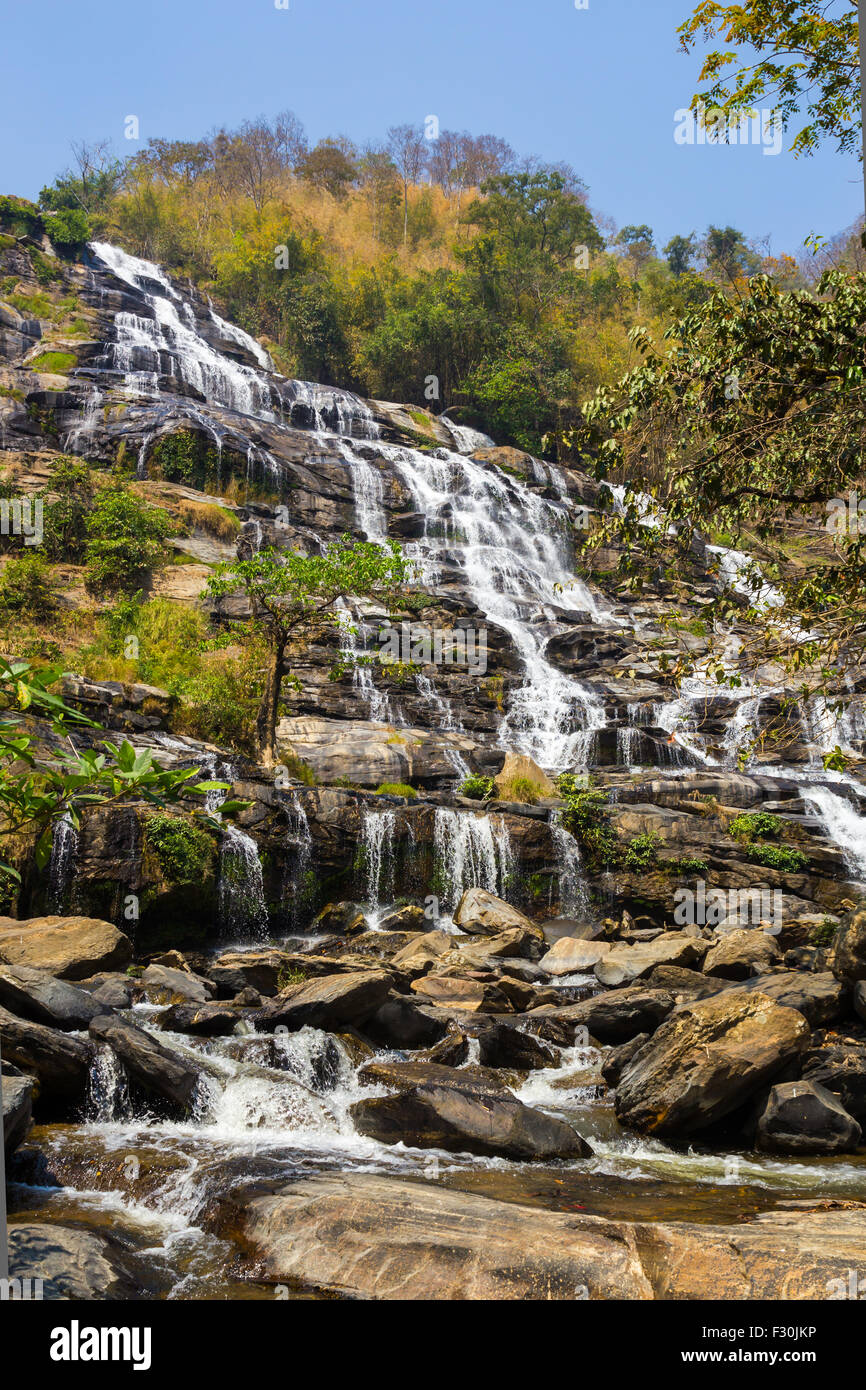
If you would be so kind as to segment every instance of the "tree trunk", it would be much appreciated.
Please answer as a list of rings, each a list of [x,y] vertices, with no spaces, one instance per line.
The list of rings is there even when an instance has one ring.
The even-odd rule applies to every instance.
[[[259,756],[264,767],[272,767],[276,759],[276,730],[282,679],[282,670],[286,643],[284,639],[274,647],[271,656],[271,663],[267,673],[265,686],[256,721],[256,730]]]

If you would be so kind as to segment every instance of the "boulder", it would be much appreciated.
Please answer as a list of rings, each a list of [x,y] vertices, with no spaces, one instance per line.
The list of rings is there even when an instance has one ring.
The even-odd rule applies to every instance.
[[[477,1042],[479,1061],[483,1066],[523,1071],[551,1068],[558,1064],[557,1053],[535,1037],[510,1024],[492,1022],[480,1027],[474,1024],[469,1025],[471,1037]]]
[[[699,971],[672,965],[659,965],[654,968],[646,978],[644,983],[648,988],[665,990],[678,997],[684,996],[705,997],[718,992],[721,987],[718,978],[707,977]]]
[[[162,965],[150,964],[140,977],[150,1003],[205,1003],[212,999],[216,991],[216,985],[202,977],[191,972]]]
[[[605,1058],[601,1068],[602,1077],[607,1085],[612,1088],[616,1087],[625,1069],[634,1059],[650,1038],[650,1033],[643,1033],[609,1051]]]
[[[420,998],[441,1008],[474,1013],[512,1013],[512,1006],[507,996],[497,984],[479,980],[441,974],[428,974],[413,982],[411,988]]]
[[[124,969],[132,960],[132,945],[128,937],[107,921],[95,918],[46,916],[22,921],[0,918],[0,960],[12,965],[21,965],[43,970],[61,979],[81,980],[97,972]]]
[[[690,936],[682,932],[668,932],[660,935],[651,941],[631,945],[616,943],[594,968],[594,972],[599,982],[609,987],[627,984],[647,974],[655,967],[662,964],[675,965],[688,968],[703,961],[708,946],[702,939]]]
[[[365,1022],[365,1033],[376,1043],[385,1047],[408,1048],[429,1047],[443,1039],[448,1029],[448,1017],[434,1008],[421,1005],[417,1000],[392,992],[386,1000]]]
[[[366,919],[362,909],[354,902],[328,903],[315,918],[311,927],[312,931],[340,936],[354,934],[366,928]]]
[[[288,953],[273,949],[264,949],[240,952],[226,952],[210,965],[207,972],[209,979],[214,983],[219,998],[227,999],[232,998],[244,988],[249,987],[266,996],[275,996],[280,988],[280,977],[289,960]]]
[[[737,1109],[801,1055],[808,1041],[809,1028],[802,1015],[758,992],[732,990],[680,1006],[660,1028],[625,1070],[616,1091],[615,1106],[618,1119],[628,1127],[662,1137],[677,1137],[703,1130]]]
[[[862,1136],[861,1127],[842,1106],[836,1096],[815,1082],[800,1080],[773,1085],[757,1126],[756,1147],[763,1152],[798,1155],[820,1155],[852,1152],[859,1147]]]
[[[2,1080],[3,1137],[4,1151],[7,1157],[23,1142],[32,1121],[32,1102],[34,1083],[31,1077],[3,1074]]]
[[[391,965],[398,970],[421,972],[435,964],[439,958],[455,947],[455,937],[439,930],[434,930],[418,936],[395,954],[392,958]]]
[[[469,934],[493,935],[511,928],[522,927],[539,937],[543,936],[542,929],[517,909],[484,889],[473,887],[464,893],[454,914],[454,923]]]
[[[823,1027],[835,1021],[844,1015],[847,1009],[848,989],[829,972],[813,974],[800,972],[783,971],[757,977],[729,987],[741,991],[759,991],[786,1008],[795,1009],[803,1015],[813,1027]]]
[[[558,796],[556,785],[537,763],[529,755],[508,752],[501,771],[494,779],[495,785],[500,796],[510,800],[518,801],[518,797],[513,795],[513,783],[518,780],[528,781],[536,787],[539,796],[553,798]]]
[[[451,1067],[427,1060],[404,1060],[375,1058],[364,1063],[358,1073],[358,1079],[365,1084],[388,1086],[400,1092],[412,1091],[419,1086],[435,1086],[456,1087],[474,1096],[497,1094],[511,1094],[503,1080],[493,1071],[477,1065],[462,1068],[458,1071]]]
[[[824,1045],[811,1047],[804,1056],[802,1066],[802,1077],[823,1087],[837,1096],[848,1113],[861,1124],[866,1123],[866,1043],[848,1039],[834,1038],[825,1041]]]
[[[141,1281],[126,1264],[123,1252],[118,1243],[107,1236],[53,1223],[12,1220],[8,1227],[9,1277],[20,1279],[26,1287],[26,1280],[42,1280],[42,1297],[46,1300],[126,1300],[141,1297]]]
[[[499,960],[518,959],[530,960],[538,953],[539,941],[538,934],[521,927],[517,927],[500,932],[495,935],[469,939],[459,938],[456,948],[457,959],[482,964]]]
[[[422,907],[412,904],[406,904],[387,913],[378,921],[378,931],[389,932],[427,932],[431,924]]]
[[[831,957],[831,969],[838,979],[851,986],[866,979],[866,907],[854,913],[848,922],[839,929],[834,940]]]
[[[674,1008],[675,997],[668,991],[639,986],[632,986],[624,989],[601,993],[575,1004],[553,1009],[545,1009],[544,1013],[565,1024],[574,1032],[581,1027],[586,1029],[591,1037],[604,1044],[619,1044],[630,1040],[641,1033],[653,1033]]]
[[[119,1009],[126,1009],[131,1006],[134,996],[140,993],[136,982],[126,975],[111,972],[95,975],[79,982],[81,988],[90,993],[95,1001],[104,1006],[104,1010]]]
[[[0,965],[0,1005],[21,1017],[66,1031],[86,1030],[91,1019],[110,1010],[90,993],[67,982],[30,967]]]
[[[114,1017],[104,1016],[93,1020],[88,1029],[93,1040],[107,1044],[124,1066],[130,1078],[148,1094],[168,1103],[173,1108],[185,1111],[189,1108],[198,1078],[198,1071],[186,1058],[164,1046],[145,1031],[127,1022]]]
[[[703,969],[705,974],[733,980],[743,980],[765,973],[781,960],[781,953],[774,939],[765,932],[755,929],[742,929],[725,933],[717,943],[711,947],[704,960]]]
[[[180,1003],[172,1004],[159,1015],[157,1022],[160,1030],[194,1034],[198,1036],[229,1036],[234,1030],[242,1016],[239,1011],[220,1003],[206,1002],[202,1004],[190,1003]]]
[[[591,971],[612,949],[611,944],[606,942],[582,940],[572,937],[560,937],[539,963],[541,967],[548,975],[557,976]]]
[[[404,1143],[410,1147],[428,1148],[529,1161],[587,1157],[592,1151],[567,1123],[524,1105],[505,1089],[499,1090],[465,1077],[465,1073],[457,1069],[434,1067],[421,1063],[418,1070],[434,1072],[432,1080],[410,1087],[402,1087],[396,1095],[361,1100],[349,1108],[353,1122],[360,1133],[388,1144]],[[442,1073],[448,1074],[445,1082],[440,1080]]]
[[[385,1001],[391,989],[392,977],[384,971],[367,970],[326,976],[303,985],[273,1000],[254,1016],[257,1028],[270,1032],[280,1024],[294,1031],[307,1025],[328,1030],[337,1030],[344,1025],[361,1025],[376,1012]]]
[[[89,1043],[57,1030],[29,1020],[22,1020],[0,1006],[0,1050],[3,1059],[38,1080],[38,1105],[70,1107],[82,1102],[87,1093],[93,1050]]]

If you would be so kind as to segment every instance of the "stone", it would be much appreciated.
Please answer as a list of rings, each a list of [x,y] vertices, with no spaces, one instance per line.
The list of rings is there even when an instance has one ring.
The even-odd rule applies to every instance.
[[[556,976],[590,972],[612,949],[610,943],[605,942],[581,940],[569,937],[561,937],[538,963],[548,975]]]
[[[650,1033],[641,1033],[627,1042],[609,1051],[602,1064],[601,1071],[605,1083],[612,1088],[616,1087],[626,1067],[630,1064],[650,1038]]]
[[[707,950],[707,944],[700,939],[681,932],[668,932],[659,936],[654,940],[633,945],[615,944],[593,969],[598,981],[607,986],[617,986],[629,983],[647,974],[655,967],[661,964],[677,965],[688,968],[702,961]]]
[[[473,938],[468,941],[458,939],[459,943],[456,948],[456,959],[480,964],[511,959],[530,959],[537,954],[539,946],[538,934],[523,927],[515,927],[490,936],[479,938]]]
[[[795,1009],[803,1015],[813,1027],[823,1027],[842,1017],[847,1009],[848,989],[829,972],[814,974],[784,971],[760,976],[729,987],[745,991],[758,991],[786,1007]]]
[[[421,998],[442,1008],[468,1012],[497,1013],[507,1013],[513,1011],[509,999],[496,984],[478,980],[439,974],[429,974],[412,982],[411,989]]]
[[[187,1003],[205,1003],[212,999],[216,991],[216,985],[210,981],[191,972],[162,965],[151,964],[144,971],[141,977],[149,1002],[162,1004]]]
[[[834,941],[831,956],[831,969],[838,979],[851,986],[866,979],[866,909],[861,909],[853,914],[850,920],[838,930]]]
[[[812,1081],[800,1080],[773,1085],[757,1126],[756,1147],[763,1152],[797,1155],[825,1155],[854,1152],[859,1146],[862,1136],[861,1127],[844,1108],[837,1097],[820,1085]]]
[[[423,1006],[416,999],[393,993],[365,1022],[365,1032],[375,1042],[384,1047],[411,1048],[432,1046],[445,1037],[448,1027],[447,1016],[435,1009]]]
[[[387,1144],[404,1143],[411,1147],[443,1149],[457,1153],[469,1153],[527,1161],[585,1157],[592,1153],[587,1144],[564,1122],[525,1105],[504,1088],[496,1091],[483,1082],[480,1086],[472,1079],[464,1080],[464,1072],[453,1068],[438,1068],[422,1062],[419,1071],[433,1070],[433,1078],[419,1085],[402,1087],[396,1095],[364,1099],[349,1108],[353,1123],[361,1133]],[[439,1080],[443,1072],[448,1080]]]
[[[29,1077],[3,1074],[2,1080],[3,1137],[4,1151],[7,1157],[24,1141],[32,1120],[32,1104],[34,1081]]]
[[[42,1280],[42,1297],[46,1300],[127,1300],[142,1296],[140,1281],[125,1264],[124,1257],[117,1243],[106,1236],[55,1223],[26,1221],[20,1222],[13,1219],[8,1227],[9,1276],[23,1281],[37,1279]]]
[[[289,960],[288,953],[273,949],[264,949],[242,952],[225,952],[208,968],[208,978],[214,983],[219,998],[231,998],[244,988],[249,987],[266,996],[275,996],[280,988],[279,979]]]
[[[392,957],[391,964],[394,968],[401,970],[423,971],[436,963],[442,955],[454,948],[455,942],[454,936],[438,930],[434,930],[418,936],[399,951]]]
[[[132,961],[132,945],[128,937],[107,921],[95,918],[46,916],[18,922],[8,918],[0,918],[0,959],[11,965],[21,965],[43,970],[61,979],[81,980],[97,972],[123,969]]]
[[[733,990],[680,1006],[658,1030],[623,1073],[615,1097],[616,1114],[622,1125],[660,1137],[678,1137],[704,1130],[742,1105],[803,1053],[810,1033],[804,1016],[758,992]]]
[[[825,1040],[823,1045],[811,1047],[804,1056],[802,1066],[802,1078],[820,1085],[837,1096],[848,1113],[861,1124],[866,1123],[866,1042],[833,1037]]]
[[[242,1016],[238,1010],[219,1003],[206,1002],[202,1004],[190,1003],[173,1003],[158,1016],[157,1023],[161,1030],[185,1033],[201,1036],[229,1036],[234,1030]]]
[[[278,1024],[293,1030],[306,1026],[335,1030],[346,1024],[360,1026],[384,1004],[391,988],[391,976],[383,971],[366,970],[339,975],[330,975],[303,985],[288,996],[278,996],[253,1017],[259,1030],[272,1031]]]
[[[353,902],[330,903],[315,917],[311,927],[311,931],[341,935],[353,934],[366,927],[366,920],[360,907]]]
[[[85,990],[31,967],[0,965],[0,1005],[21,1017],[66,1031],[86,1030],[92,1018],[110,1011],[106,1006]]]
[[[87,1093],[93,1050],[89,1043],[53,1028],[27,1020],[19,1019],[0,1006],[0,1050],[4,1063],[11,1063],[38,1080],[37,1111],[43,1107],[53,1110],[59,1107],[65,1110],[82,1102]]]
[[[513,783],[519,779],[534,784],[540,797],[555,798],[558,794],[555,783],[531,757],[525,754],[509,752],[506,755],[502,770],[494,780],[499,796],[511,800],[519,800],[513,794]]]
[[[474,887],[464,893],[454,914],[454,923],[463,930],[472,934],[493,935],[511,928],[522,927],[537,936],[543,936],[541,928],[518,910],[486,890]]]
[[[486,1067],[523,1071],[551,1068],[558,1066],[558,1056],[555,1051],[533,1036],[510,1024],[493,1022],[480,1026],[473,1023],[469,1024],[470,1036],[477,1042],[479,1062]]]
[[[428,932],[430,923],[422,907],[412,904],[406,904],[387,913],[379,920],[378,930],[386,932]]]
[[[674,1008],[675,1000],[673,993],[640,985],[598,994],[574,1004],[543,1012],[570,1028],[573,1036],[576,1029],[585,1028],[591,1037],[605,1044],[619,1044],[630,1040],[641,1033],[653,1033]]]
[[[866,1022],[866,981],[860,981],[855,984],[853,992],[853,1006],[856,1014],[862,1021]]]
[[[705,974],[733,980],[742,980],[765,973],[781,960],[781,953],[774,939],[766,933],[757,929],[743,929],[725,933],[720,941],[711,947],[704,960],[703,969]]]
[[[107,1044],[122,1063],[132,1081],[138,1084],[149,1095],[155,1097],[184,1112],[189,1108],[198,1079],[198,1071],[188,1060],[160,1043],[144,1030],[115,1017],[101,1017],[91,1021],[89,1032],[95,1041]]]

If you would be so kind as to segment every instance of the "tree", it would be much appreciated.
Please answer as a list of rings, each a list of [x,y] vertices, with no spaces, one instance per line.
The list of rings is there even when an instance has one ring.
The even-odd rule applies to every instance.
[[[761,258],[748,246],[744,233],[732,227],[719,228],[711,225],[708,229],[701,248],[708,271],[716,278],[734,283],[738,279],[756,272],[760,268]]]
[[[418,183],[427,162],[429,152],[423,129],[409,124],[403,124],[389,129],[387,133],[387,148],[396,169],[402,185],[404,210],[403,241],[405,246],[408,239],[408,191],[410,186]]]
[[[694,259],[696,249],[695,245],[696,239],[695,234],[691,233],[686,237],[675,234],[663,249],[663,253],[667,259],[667,263],[672,273],[677,277],[683,275],[690,270]]]
[[[273,128],[276,148],[283,166],[289,170],[296,171],[308,150],[308,145],[304,125],[291,110],[284,110],[277,115],[274,121]]]
[[[314,186],[325,190],[336,198],[345,197],[349,188],[357,177],[358,171],[353,153],[335,140],[322,140],[301,159],[298,169],[301,177]]]
[[[654,233],[651,227],[645,224],[625,226],[619,233],[616,240],[616,244],[624,248],[633,268],[633,278],[637,279],[645,266],[655,255]]]
[[[359,171],[361,186],[370,208],[373,226],[373,235],[378,240],[382,240],[389,216],[399,204],[400,192],[400,183],[396,168],[387,150],[368,148],[360,160]]]
[[[711,51],[704,58],[698,81],[711,84],[693,98],[693,105],[719,109],[729,116],[747,115],[763,102],[769,102],[780,114],[786,129],[798,114],[806,117],[793,142],[794,153],[812,153],[825,136],[836,140],[839,151],[848,153],[859,146],[861,131],[860,83],[858,41],[858,6],[850,0],[748,0],[744,3],[720,3],[716,0],[701,0],[690,18],[678,29],[683,49],[689,53],[699,42],[720,36],[727,47]],[[747,50],[747,58],[740,61],[739,50]]]
[[[79,209],[89,217],[106,214],[111,200],[119,189],[123,176],[123,164],[113,154],[110,141],[105,140],[89,144],[83,141],[71,143],[75,168],[69,169],[57,177],[53,185],[43,188],[39,196],[40,208],[50,211],[59,211],[63,209]]]
[[[216,600],[241,591],[249,600],[255,632],[267,642],[268,664],[256,725],[259,754],[265,766],[274,765],[276,749],[276,728],[279,716],[286,653],[291,640],[308,638],[325,625],[339,623],[337,602],[350,596],[376,598],[386,602],[398,602],[410,568],[395,541],[383,546],[368,542],[359,542],[344,534],[340,541],[326,547],[321,555],[307,556],[295,551],[263,550],[248,560],[231,561],[218,566],[208,585],[208,591]]]
[[[93,593],[134,592],[150,572],[165,562],[165,540],[176,531],[176,524],[164,510],[146,505],[120,481],[100,488],[86,522],[87,540],[85,548],[86,584]]]

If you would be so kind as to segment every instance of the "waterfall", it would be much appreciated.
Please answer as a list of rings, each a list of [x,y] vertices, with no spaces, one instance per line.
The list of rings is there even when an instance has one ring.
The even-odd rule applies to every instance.
[[[369,656],[359,644],[358,627],[365,637],[370,630],[352,610],[346,600],[338,598],[336,603],[340,636],[340,655],[351,668],[353,687],[367,706],[369,719],[373,722],[402,725],[407,722],[399,705],[394,710],[388,695],[377,688]]]
[[[503,817],[439,808],[434,817],[434,874],[443,906],[450,912],[455,909],[465,891],[472,887],[480,887],[501,897],[506,896],[513,870],[513,857],[507,826]]]
[[[53,914],[59,914],[68,909],[67,892],[72,878],[79,842],[79,833],[73,825],[68,810],[54,825],[48,876],[48,911]]]
[[[312,858],[313,844],[308,818],[297,793],[291,791],[289,804],[285,807],[287,821],[286,846],[290,856],[287,860],[283,883],[283,896],[289,900],[289,915],[292,926],[297,929],[301,924],[310,899],[308,879]]]
[[[579,918],[587,916],[590,907],[588,890],[584,878],[583,865],[578,840],[561,824],[561,811],[552,811],[549,820],[551,835],[556,851],[559,870],[559,895],[561,916]]]
[[[90,385],[87,394],[83,409],[81,422],[68,432],[63,447],[69,452],[84,452],[83,446],[92,435],[95,429],[103,399],[103,395],[95,385]]]
[[[366,883],[366,903],[371,913],[377,913],[383,904],[392,901],[394,896],[396,812],[392,810],[365,810],[362,825],[361,844]]]
[[[438,421],[446,427],[452,438],[456,452],[468,455],[479,449],[492,447],[495,441],[489,436],[480,431],[454,423],[446,415],[441,415]]]
[[[233,824],[228,824],[223,833],[220,857],[218,903],[219,922],[222,933],[231,938],[243,938],[248,936],[263,940],[267,934],[268,916],[264,893],[262,865],[256,843],[251,836]]]

